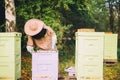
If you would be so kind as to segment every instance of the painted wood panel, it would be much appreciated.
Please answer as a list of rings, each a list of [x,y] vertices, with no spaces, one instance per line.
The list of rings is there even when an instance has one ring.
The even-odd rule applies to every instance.
[[[58,52],[54,51],[41,51],[33,53],[32,54],[32,80],[58,80]]]
[[[76,32],[76,56],[75,63],[76,69],[75,67],[76,71],[76,74],[77,80],[103,80],[103,52],[104,48],[103,50],[104,44],[104,33],[102,32]]]
[[[20,78],[21,78],[21,33],[15,32],[10,32],[12,33],[6,32],[4,33],[0,33],[0,80],[16,80]]]

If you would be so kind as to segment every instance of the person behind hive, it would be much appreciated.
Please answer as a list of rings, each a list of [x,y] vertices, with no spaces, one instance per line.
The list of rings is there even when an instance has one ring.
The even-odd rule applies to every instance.
[[[57,50],[56,44],[57,42],[57,38],[55,33],[51,27],[50,29],[50,27],[45,25],[45,24],[42,20],[36,19],[32,19],[28,20],[25,24],[24,29],[25,34],[29,36],[28,37],[27,46],[26,47],[28,52],[32,53],[33,52],[35,47],[37,46],[40,50]]]
[[[25,34],[28,35],[28,39],[26,48],[28,49],[26,50],[32,54],[33,51],[34,53],[34,47],[36,47],[36,46],[41,50],[53,50],[57,51],[56,42],[57,44],[57,37],[55,33],[51,27],[50,29],[50,27],[45,25],[45,24],[42,20],[36,19],[32,19],[28,20],[25,24],[24,29]],[[59,60],[58,63],[58,69],[59,73],[57,74],[60,74],[60,69]]]

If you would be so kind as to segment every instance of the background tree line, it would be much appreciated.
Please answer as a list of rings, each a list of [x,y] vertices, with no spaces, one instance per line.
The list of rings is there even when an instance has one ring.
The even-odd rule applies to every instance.
[[[15,6],[16,18],[16,22],[15,31],[23,33],[22,34],[22,51],[25,52],[26,50],[26,45],[27,37],[24,32],[24,25],[27,20],[31,18],[37,18],[43,20],[47,25],[52,27],[55,31],[57,35],[58,39],[58,44],[57,44],[59,51],[61,57],[66,59],[69,58],[74,58],[75,48],[75,32],[80,28],[94,28],[95,30],[100,32],[105,31],[110,31],[114,33],[118,33],[120,36],[120,0],[34,0],[14,0]],[[6,28],[5,21],[6,23],[5,14],[5,2],[4,0],[0,0],[0,23],[0,32],[4,32],[6,31],[5,26]]]

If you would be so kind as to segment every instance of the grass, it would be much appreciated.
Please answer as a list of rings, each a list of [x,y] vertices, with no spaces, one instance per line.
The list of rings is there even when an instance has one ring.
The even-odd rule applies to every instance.
[[[104,75],[104,80],[120,80],[120,62],[117,63],[117,64],[113,66],[109,66],[109,67],[104,65],[104,70],[103,77]],[[32,77],[32,73],[31,69],[32,67],[31,62],[32,58],[31,60],[31,55],[29,54],[26,55],[28,56],[22,56],[22,66],[21,64],[22,68],[21,72],[22,74],[22,80],[32,80],[31,77]],[[62,76],[68,75],[67,74],[65,71],[64,73],[64,69],[69,66],[74,66],[74,58],[70,59],[60,60],[60,72]]]
[[[120,62],[117,62],[117,64],[112,66],[105,66],[104,64],[104,80],[120,80]]]

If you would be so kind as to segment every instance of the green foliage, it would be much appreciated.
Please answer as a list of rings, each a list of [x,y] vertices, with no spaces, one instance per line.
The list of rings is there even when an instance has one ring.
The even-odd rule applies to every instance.
[[[109,24],[108,26],[109,20],[108,11],[106,7],[105,8],[105,4],[104,0],[99,0],[95,1],[97,0],[93,0],[91,1],[87,1],[87,5],[86,3],[87,7],[88,11],[89,9],[89,14],[94,23],[92,26],[95,26],[93,27],[97,30],[95,31],[108,31],[109,29]]]
[[[103,68],[104,74],[104,80],[120,80],[120,75],[119,77],[120,73],[120,70],[119,65],[120,67],[120,62],[119,61],[116,65],[107,67],[107,66],[104,65],[104,70]]]
[[[95,28],[95,30],[100,31],[108,31],[110,30],[109,23],[109,14],[108,9],[106,6],[106,0],[47,0],[49,1],[43,0],[35,0],[37,1],[31,0],[15,0],[16,18],[17,19],[16,23],[16,31],[21,32],[22,34],[22,51],[26,51],[26,47],[27,37],[24,32],[24,25],[26,21],[32,18],[36,18],[40,19],[44,21],[46,25],[52,27],[55,32],[56,32],[58,40],[58,44],[57,44],[60,54],[62,60],[63,55],[65,57],[67,57],[69,53],[70,55],[68,56],[74,56],[75,50],[75,33],[78,28]],[[1,27],[0,25],[0,31],[5,31],[4,26],[3,24]],[[0,1],[0,4],[3,6],[4,1]],[[116,28],[114,29],[118,29],[117,22],[116,20],[115,26],[116,24]],[[4,11],[4,10],[2,6],[1,10]],[[4,14],[3,11],[2,14]],[[2,19],[4,21],[5,19],[4,20]]]
[[[5,32],[5,24],[2,24],[0,27],[0,32]]]
[[[117,56],[119,57],[117,57],[120,62],[120,48],[118,48]]]
[[[56,33],[58,38],[58,49],[62,49],[65,45],[61,45],[62,41],[63,38],[69,36],[66,34],[70,34],[70,32],[69,28],[73,27],[72,26],[71,24],[65,25],[64,25],[60,22],[62,21],[61,17],[62,17],[60,12],[59,9],[57,10],[58,7],[56,7],[60,1],[59,2],[57,1],[53,2],[52,0],[46,1],[41,0],[33,1],[28,1],[27,4],[25,0],[22,0],[14,2],[16,3],[16,7],[17,23],[17,31],[19,31],[23,33],[22,40],[23,49],[25,49],[27,38],[27,36],[25,34],[23,28],[24,30],[24,25],[27,20],[31,18],[37,18],[42,20],[46,23],[45,24],[53,28],[53,31],[54,29]],[[70,43],[69,45],[71,45]]]

